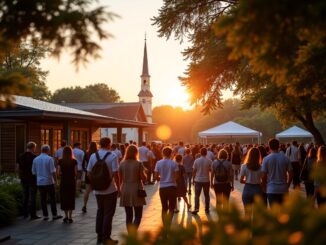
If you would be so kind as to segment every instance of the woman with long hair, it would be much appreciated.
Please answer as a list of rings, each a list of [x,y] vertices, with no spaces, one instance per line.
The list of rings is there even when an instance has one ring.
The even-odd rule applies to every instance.
[[[235,180],[238,180],[238,176],[242,159],[242,153],[240,149],[240,145],[239,142],[236,142],[236,144],[234,148],[231,153],[231,159],[232,167],[234,171]]]
[[[262,182],[261,163],[262,161],[259,149],[255,147],[249,150],[244,161],[244,163],[241,167],[240,176],[240,183],[245,184],[242,195],[242,199],[245,209],[245,213],[250,216],[252,212],[251,207],[253,205],[255,197],[259,197],[263,198]]]
[[[88,177],[86,173],[85,179],[85,183],[86,189],[84,193],[84,204],[82,210],[83,213],[86,213],[87,211],[87,204],[89,197],[89,195],[92,190],[89,177]],[[85,170],[87,169],[87,165],[90,157],[93,153],[97,152],[97,143],[95,142],[91,142],[87,151],[86,152],[84,159],[84,163],[86,163]]]
[[[326,146],[320,146],[318,149],[317,154],[316,168],[325,168],[326,166]],[[317,180],[315,180],[314,183],[315,193],[315,197],[317,200],[318,207],[326,202],[326,197],[324,196],[322,196],[320,188],[321,188],[321,183]]]
[[[75,208],[75,199],[76,187],[77,165],[77,161],[73,158],[72,149],[70,146],[65,146],[63,150],[62,158],[58,162],[58,173],[61,177],[60,186],[61,208],[65,212],[65,217],[63,220],[64,223],[73,223],[72,216],[72,212]]]
[[[125,207],[126,217],[126,221],[127,231],[130,232],[132,226],[137,230],[141,222],[143,207],[146,204],[145,197],[137,195],[139,190],[143,190],[143,186],[142,181],[146,181],[145,168],[142,163],[138,159],[138,150],[137,146],[133,145],[129,145],[126,150],[125,154],[124,159],[120,164],[119,171],[121,179],[121,185],[120,206]]]
[[[314,194],[314,182],[311,175],[312,170],[314,167],[316,163],[317,157],[317,151],[315,147],[309,149],[308,154],[303,164],[302,169],[300,175],[300,180],[304,182],[307,198],[313,198]]]

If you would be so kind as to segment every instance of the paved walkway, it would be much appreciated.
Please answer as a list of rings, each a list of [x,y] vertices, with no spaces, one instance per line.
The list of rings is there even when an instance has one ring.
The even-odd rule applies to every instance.
[[[88,206],[88,211],[85,215],[81,211],[83,203],[82,196],[76,199],[76,210],[73,215],[74,224],[63,224],[62,220],[52,221],[47,221],[39,220],[31,221],[18,218],[15,224],[12,226],[0,229],[0,237],[10,235],[12,239],[2,244],[40,244],[44,245],[49,244],[96,244],[95,224],[96,210],[96,201],[94,196],[90,195]],[[138,232],[150,231],[155,233],[161,226],[161,206],[159,197],[158,184],[145,187],[148,195],[147,200],[147,205],[145,206],[142,221]],[[200,232],[201,222],[206,221],[208,218],[204,211],[204,199],[202,193],[199,216],[192,216],[186,209],[182,200],[179,206],[180,212],[174,215],[173,224],[186,226],[192,223],[198,226]],[[125,220],[125,214],[124,209],[118,206],[113,221],[112,238],[119,239],[122,233],[126,233]],[[231,202],[234,202],[243,211],[243,207],[241,199],[241,194],[243,186],[237,181],[235,181],[235,189],[231,195]],[[210,192],[211,198],[211,207],[215,207],[215,195],[212,188]],[[194,207],[194,195],[191,195],[191,203]],[[217,217],[212,211],[212,219]],[[41,211],[38,211],[40,216]]]

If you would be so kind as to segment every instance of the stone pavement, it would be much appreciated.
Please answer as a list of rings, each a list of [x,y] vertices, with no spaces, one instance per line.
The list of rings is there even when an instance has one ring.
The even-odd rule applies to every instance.
[[[82,195],[76,199],[76,209],[73,215],[74,224],[63,224],[62,220],[52,221],[47,221],[39,220],[31,221],[18,218],[14,225],[0,229],[0,238],[10,234],[12,239],[2,244],[40,244],[44,245],[49,244],[96,244],[95,224],[96,210],[96,202],[95,198],[91,193],[87,209],[89,211],[84,215],[81,210],[83,204]],[[149,231],[153,232],[157,231],[161,226],[161,206],[159,197],[158,184],[150,186],[145,186],[148,195],[146,200],[147,204],[144,208],[143,217],[139,228],[139,232]],[[186,226],[192,223],[198,227],[201,233],[201,223],[209,218],[204,211],[204,198],[202,193],[201,197],[200,210],[197,216],[192,216],[187,210],[182,200],[179,205],[180,212],[174,215],[173,222],[174,225],[182,225]],[[119,201],[113,221],[112,239],[120,239],[121,234],[126,233],[125,220],[125,213],[123,208],[119,207]],[[231,202],[234,202],[243,211],[243,207],[241,197],[243,186],[237,181],[235,181],[235,189],[231,194]],[[215,195],[212,188],[210,192],[211,200],[211,208],[215,207]],[[190,195],[191,205],[194,206],[194,195]],[[211,217],[217,218],[213,211]],[[37,213],[41,216],[41,210]],[[58,204],[58,211],[60,207]]]

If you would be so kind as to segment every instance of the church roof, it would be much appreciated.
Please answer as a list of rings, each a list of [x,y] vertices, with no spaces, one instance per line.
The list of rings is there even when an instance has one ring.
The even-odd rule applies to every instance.
[[[149,76],[148,62],[147,55],[147,51],[146,40],[145,38],[144,53],[143,60],[143,64],[142,75],[140,76]]]
[[[138,95],[138,97],[153,97],[152,93],[148,90],[141,90]]]
[[[66,106],[77,109],[94,113],[106,116],[124,119],[129,120],[133,120],[143,122],[147,122],[146,116],[142,106],[139,102],[130,102],[128,103],[66,103],[65,106]]]

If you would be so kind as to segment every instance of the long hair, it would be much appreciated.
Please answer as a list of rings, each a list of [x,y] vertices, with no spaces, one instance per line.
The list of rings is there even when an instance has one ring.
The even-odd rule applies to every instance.
[[[89,156],[94,153],[97,152],[97,143],[95,142],[91,142],[89,145],[89,147],[87,151],[87,152],[89,155]]]
[[[325,165],[326,161],[326,146],[321,146],[318,148],[317,155],[317,162],[320,163],[324,163]]]
[[[71,146],[65,146],[63,149],[62,156],[62,160],[72,160],[74,158],[72,153],[72,149]]]
[[[267,151],[265,147],[266,146],[261,145],[259,146],[258,147],[258,148],[260,152],[261,157],[262,159],[268,155]]]
[[[259,149],[255,147],[252,147],[247,154],[245,159],[244,162],[247,166],[248,169],[253,171],[257,171],[261,166],[261,157]]]
[[[221,160],[227,160],[228,158],[228,153],[226,149],[221,149],[218,153],[218,159]]]
[[[316,159],[317,157],[317,151],[315,147],[313,147],[309,149],[308,153],[308,157],[311,159]]]
[[[133,145],[129,145],[126,150],[124,158],[124,160],[137,160],[138,158],[138,150],[137,146]]]

